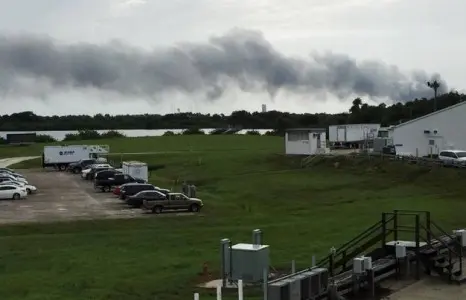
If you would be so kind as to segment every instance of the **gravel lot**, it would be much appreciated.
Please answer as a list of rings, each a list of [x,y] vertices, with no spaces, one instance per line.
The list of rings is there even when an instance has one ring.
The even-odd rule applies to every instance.
[[[80,176],[61,172],[36,170],[18,170],[18,172],[24,175],[27,179],[29,183],[35,185],[38,189],[37,194],[30,195],[27,199],[14,201],[10,200],[0,200],[0,224],[28,222],[41,222],[80,219],[119,218],[147,217],[152,215],[144,213],[139,209],[129,209],[124,203],[111,193],[106,193],[96,192],[93,188],[92,183],[81,179]]]

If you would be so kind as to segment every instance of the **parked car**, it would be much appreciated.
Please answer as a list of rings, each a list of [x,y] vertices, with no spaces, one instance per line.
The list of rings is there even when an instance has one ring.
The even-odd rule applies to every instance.
[[[103,171],[98,173],[95,180],[95,188],[98,189],[109,192],[110,191],[112,187],[119,186],[128,183],[147,183],[142,179],[138,179],[126,174],[123,174],[119,172],[115,171],[114,172],[113,174],[108,174],[112,176],[110,176],[106,178],[104,177],[99,178],[98,175],[103,172],[110,172],[108,171]]]
[[[118,174],[121,174],[121,172],[111,168],[112,169],[107,169],[99,171],[96,172],[93,179],[95,180],[93,181],[102,180],[106,180],[113,177]]]
[[[26,184],[29,182],[21,175],[16,173],[2,172],[0,172],[0,176],[6,177],[10,177],[13,180],[22,182]]]
[[[70,172],[77,174],[81,173],[81,172],[89,166],[96,163],[97,162],[96,159],[84,159],[74,163],[70,163],[68,166],[67,171]]]
[[[33,185],[25,184],[21,182],[15,181],[2,181],[4,182],[0,182],[0,185],[10,185],[12,184],[21,187],[25,187],[28,194],[32,194],[37,192],[37,187]]]
[[[21,180],[11,175],[7,174],[0,174],[0,182],[7,181],[13,181],[20,182],[26,184],[28,184],[29,183],[25,180]]]
[[[119,196],[120,194],[120,192],[121,186],[116,186],[113,190],[113,194]]]
[[[92,169],[93,168],[98,166],[101,164],[94,163],[96,164],[92,164],[85,167],[81,172],[82,179],[83,177],[84,179],[86,174],[87,175]]]
[[[4,167],[0,167],[0,172],[4,172],[4,171],[13,173],[16,172],[12,169]]]
[[[466,166],[466,151],[464,150],[442,150],[439,154],[438,159],[442,161],[445,165],[456,166]]]
[[[154,194],[150,194],[142,196],[139,196],[139,198],[144,198],[141,206],[143,209],[153,211],[151,212],[159,214],[166,210],[178,210],[182,209],[184,210],[188,210],[192,212],[199,212],[203,206],[202,200],[195,198],[190,198],[185,195],[181,193],[170,193],[163,198]]]
[[[142,191],[149,190],[157,190],[161,191],[162,190],[158,188],[151,184],[145,183],[144,184],[138,183],[130,183],[122,186],[121,185],[119,198],[125,201],[127,197],[134,195]]]
[[[3,173],[11,175],[15,177],[17,177],[25,179],[25,177],[21,174],[15,172],[11,170],[1,170],[0,168],[0,173],[2,173],[3,175]]]
[[[134,195],[127,197],[126,202],[129,206],[136,208],[140,208],[142,205],[144,200],[159,200],[166,199],[167,195],[159,191],[155,190],[147,190],[136,193],[135,195]]]
[[[83,170],[81,175],[83,179],[90,180],[92,180],[94,177],[95,173],[99,172],[100,171],[111,169],[113,169],[113,167],[111,165],[107,164],[93,164],[91,168]]]
[[[11,184],[11,185],[6,184],[4,185],[0,185],[0,199],[11,199],[16,200],[23,199],[27,197],[27,193],[26,188]]]

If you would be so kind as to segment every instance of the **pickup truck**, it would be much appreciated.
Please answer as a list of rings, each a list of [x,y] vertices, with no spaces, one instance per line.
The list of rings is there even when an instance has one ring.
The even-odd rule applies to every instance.
[[[146,193],[149,195],[144,195],[141,207],[145,210],[149,210],[154,213],[159,214],[166,210],[188,210],[191,212],[199,212],[203,206],[202,200],[195,198],[190,198],[185,195],[181,193],[168,193],[165,198],[158,195],[151,195],[150,193]]]
[[[113,176],[108,178],[100,179],[96,179],[94,185],[95,189],[100,189],[104,192],[110,192],[111,188],[113,187],[122,185],[128,183],[145,183],[145,180],[132,177],[132,176],[125,174],[120,174],[118,173]]]

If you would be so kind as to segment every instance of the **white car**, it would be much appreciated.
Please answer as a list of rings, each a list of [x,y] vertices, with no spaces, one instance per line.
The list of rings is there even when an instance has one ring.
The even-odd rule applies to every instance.
[[[33,185],[27,184],[21,183],[23,182],[13,181],[3,181],[5,182],[0,182],[0,185],[10,185],[12,184],[21,187],[25,187],[28,194],[31,194],[37,192],[37,187]]]
[[[0,176],[8,176],[16,180],[16,181],[20,181],[26,183],[27,183],[27,181],[25,177],[19,174],[7,172],[4,172],[0,171]]]
[[[0,181],[16,181],[21,182],[27,184],[28,184],[27,180],[19,178],[16,177],[6,173],[0,173]]]
[[[445,165],[447,165],[460,166],[458,165],[466,166],[466,151],[464,150],[442,150],[439,154],[438,159],[442,161]]]
[[[23,199],[27,197],[27,192],[26,188],[11,184],[11,185],[6,184],[4,185],[0,185],[0,199],[11,199],[16,200]]]

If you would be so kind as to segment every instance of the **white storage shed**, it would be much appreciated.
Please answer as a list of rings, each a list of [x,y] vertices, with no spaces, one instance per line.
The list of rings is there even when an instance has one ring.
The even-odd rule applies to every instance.
[[[147,164],[143,162],[133,161],[122,162],[122,170],[123,174],[126,174],[132,176],[132,177],[137,179],[141,179],[147,182],[149,177]]]
[[[326,129],[322,128],[295,128],[286,130],[285,135],[285,153],[288,155],[310,155],[323,153],[327,153],[326,144]]]
[[[329,142],[334,143],[352,143],[364,141],[368,139],[374,139],[377,135],[378,131],[382,124],[346,124],[344,125],[333,125],[329,126]]]
[[[420,156],[434,155],[439,153],[442,149],[453,149],[466,150],[466,102],[462,102],[457,104],[410,121],[397,125],[392,128],[393,143],[398,154]]]

